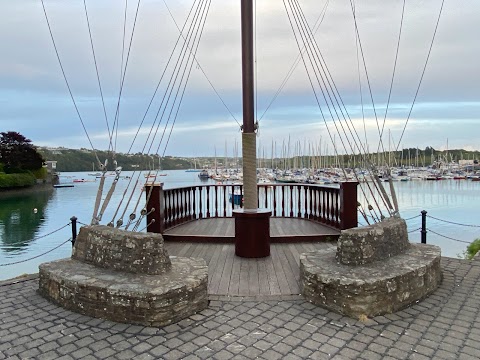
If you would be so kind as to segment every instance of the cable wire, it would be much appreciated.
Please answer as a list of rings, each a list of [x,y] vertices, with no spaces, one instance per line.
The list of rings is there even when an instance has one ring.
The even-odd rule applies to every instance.
[[[480,225],[464,224],[450,221],[438,218],[435,217],[427,214],[426,216],[439,221],[447,223],[461,226],[470,227],[480,227]]]
[[[398,143],[394,151],[398,151],[398,149],[402,140],[408,123],[410,118],[419,92],[428,63],[434,42],[439,24],[445,0],[442,0],[442,1],[434,32],[432,38],[427,56],[422,72],[418,86],[411,106],[408,115],[403,129]]]
[[[430,232],[437,235],[450,240],[462,243],[470,244],[472,242],[457,239],[446,236],[438,233],[430,229],[426,229]]]
[[[6,243],[5,245],[9,246],[14,245],[24,244],[28,241],[29,243],[46,237],[51,235],[65,228],[70,225],[71,225],[71,222],[61,227],[46,234],[35,237],[31,239],[17,242],[11,243]]]
[[[0,264],[0,267],[15,265],[21,263],[22,263],[38,258],[47,254],[57,249],[62,246],[68,242],[71,242],[72,238],[67,239],[67,240],[53,248],[43,253],[30,258],[14,262],[4,264]]]
[[[78,117],[92,149],[96,158],[98,163],[100,163],[97,153],[94,147],[85,125],[74,97],[69,83],[63,66],[55,40],[53,34],[46,10],[44,0],[41,0],[43,10],[45,18],[48,28],[49,32],[52,42],[61,71],[69,93],[71,99],[75,108]]]

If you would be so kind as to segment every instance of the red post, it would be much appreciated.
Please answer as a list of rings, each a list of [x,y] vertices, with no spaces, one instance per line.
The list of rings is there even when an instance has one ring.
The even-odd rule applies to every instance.
[[[163,183],[155,183],[153,184],[146,184],[145,186],[148,203],[146,204],[147,216],[147,232],[150,232],[163,234],[165,228],[164,219],[164,200]],[[148,195],[152,186],[153,187],[149,200]],[[153,207],[155,210],[151,211]]]
[[[358,205],[357,194],[357,188],[358,182],[343,182],[340,186],[340,208],[341,226],[341,230],[357,227],[358,226],[357,203]]]

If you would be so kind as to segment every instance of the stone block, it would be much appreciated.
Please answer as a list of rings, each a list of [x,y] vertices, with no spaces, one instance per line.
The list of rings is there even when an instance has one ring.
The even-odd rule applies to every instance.
[[[343,230],[338,240],[336,256],[337,261],[346,265],[361,265],[387,259],[393,256],[404,253],[410,246],[408,239],[407,227],[405,221],[399,217],[390,217],[379,222],[373,225]]]
[[[147,326],[162,326],[176,322],[205,309],[208,305],[207,291],[208,271],[206,263],[203,259],[173,257],[171,261],[171,270],[158,275],[137,274],[102,268],[73,259],[65,259],[42,264],[39,268],[39,290],[40,294],[55,303],[67,309],[86,315],[118,322],[137,324]]]
[[[441,255],[440,248],[434,245],[412,244],[408,250],[402,254],[369,264],[354,266],[346,265],[336,262],[335,249],[330,250],[309,252],[300,255],[300,275],[303,296],[310,302],[341,314],[356,318],[364,315],[370,317],[396,311],[424,298],[435,290],[441,282],[441,274],[440,261]]]
[[[71,258],[103,268],[133,273],[157,275],[170,270],[171,264],[168,254],[164,246],[164,241],[161,234],[132,232],[101,225],[94,226],[85,226],[81,228],[76,240]]]

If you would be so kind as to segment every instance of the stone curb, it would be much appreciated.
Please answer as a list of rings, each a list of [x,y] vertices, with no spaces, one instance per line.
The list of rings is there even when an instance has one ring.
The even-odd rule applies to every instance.
[[[26,281],[37,279],[38,279],[39,275],[38,273],[33,273],[35,274],[29,274],[21,275],[17,277],[0,281],[0,287],[14,284],[19,283]]]

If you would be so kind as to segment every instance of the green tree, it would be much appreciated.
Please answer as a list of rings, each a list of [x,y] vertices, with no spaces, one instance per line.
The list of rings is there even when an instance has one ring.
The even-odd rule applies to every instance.
[[[4,171],[7,173],[11,173],[35,170],[41,168],[44,162],[43,158],[29,139],[17,132],[10,131],[8,132],[0,132],[0,162],[3,163]]]

